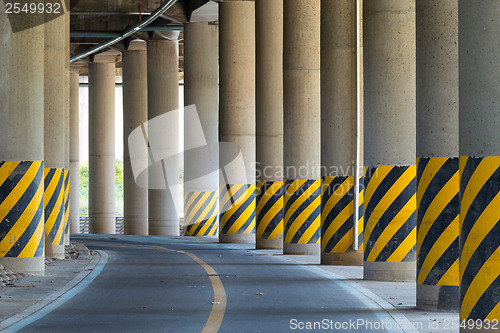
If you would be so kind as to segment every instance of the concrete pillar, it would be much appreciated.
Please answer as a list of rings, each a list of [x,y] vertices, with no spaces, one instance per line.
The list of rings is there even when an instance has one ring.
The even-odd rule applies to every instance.
[[[2,43],[0,51],[0,131],[3,143],[0,148],[0,264],[15,272],[37,274],[44,274],[45,268],[44,245],[44,220],[43,211],[44,181],[43,177],[44,141],[44,27],[36,16],[22,15],[8,17],[2,9],[0,13],[0,39]],[[20,191],[16,194],[11,190],[17,187]],[[32,26],[30,29],[20,30],[24,26]],[[4,1],[0,1],[0,7],[4,7]]]
[[[218,148],[218,79],[219,75],[218,66],[218,26],[204,22],[185,24],[184,35],[184,101],[186,106],[194,105],[196,109],[190,107],[185,109],[184,116],[184,211],[185,235],[190,236],[214,236],[218,234]]]
[[[65,152],[66,138],[65,133],[66,111],[66,97],[65,62],[66,58],[65,47],[65,14],[49,21],[44,24],[45,31],[44,48],[44,139],[44,152],[45,156],[44,171],[45,192],[44,197],[45,229],[45,252],[48,257],[59,259],[64,259],[65,254],[64,245],[64,219],[65,167],[66,167]]]
[[[417,75],[417,142],[417,255],[417,306],[424,309],[435,310],[458,310],[459,298],[459,271],[458,266],[459,244],[459,159],[458,80],[458,1],[445,1],[419,0],[416,5]]]
[[[72,66],[70,77],[70,177],[71,181],[70,186],[70,193],[69,195],[71,204],[71,208],[69,217],[70,223],[70,231],[73,233],[80,233],[80,224],[79,220],[80,216],[79,199],[80,201],[79,182],[79,104],[79,72],[80,66]]]
[[[356,2],[351,0],[322,0],[321,5],[321,125],[322,197],[321,250],[321,263],[326,264],[351,265],[363,265],[363,250],[361,245],[357,250],[353,250],[354,188],[354,178],[356,173],[354,168],[355,152],[356,108]],[[359,206],[358,232],[359,244],[362,244],[363,234],[363,207]]]
[[[282,171],[283,165],[283,0],[256,1],[256,133],[257,187],[256,238],[256,249],[283,249],[283,220],[284,216],[283,201],[283,175]]]
[[[99,234],[115,234],[115,118],[115,65],[113,61],[104,63],[89,63],[89,225],[90,233]]]
[[[320,212],[321,208],[320,149],[320,0],[297,0],[284,2],[284,134],[284,166],[285,190],[284,203],[285,207],[284,228],[284,241],[283,250],[284,254],[312,254],[319,255],[320,249]]]
[[[64,241],[65,245],[69,245],[70,241],[70,224],[69,217],[71,208],[69,192],[70,192],[70,138],[70,71],[70,16],[69,12],[66,12],[65,16],[65,55],[64,64],[65,68],[64,73],[65,83],[64,87],[65,105],[65,120],[64,143],[65,177],[64,200]]]
[[[143,169],[147,169],[148,163],[148,151],[146,145],[136,147],[141,149],[141,154],[131,158],[129,150],[129,136],[132,131],[146,123],[148,118],[148,113],[147,64],[147,54],[145,44],[143,49],[124,51],[122,55],[123,81],[123,132],[124,158],[123,156],[124,170],[124,233],[130,235],[148,235],[148,192],[147,188],[139,186],[136,182],[133,171],[132,165],[136,168]]]
[[[149,169],[148,217],[149,221],[149,235],[179,235],[179,218],[177,209],[179,205],[179,154],[179,113],[174,111],[179,109],[179,99],[178,48],[178,41],[154,40],[147,43],[148,110],[148,138],[151,149],[155,150],[153,164]],[[160,189],[157,189],[158,183],[162,185]],[[154,158],[158,154],[159,158]]]
[[[220,42],[219,46],[220,82],[220,106],[219,110],[220,126],[220,141],[224,143],[231,143],[237,146],[239,151],[238,157],[233,161],[228,157],[229,151],[221,150],[219,158],[221,173],[219,178],[220,186],[220,223],[219,238],[220,242],[241,243],[255,243],[255,109],[255,1],[227,1],[219,3],[219,34]]]
[[[500,211],[499,207],[500,177],[500,132],[498,126],[500,119],[500,29],[499,21],[500,13],[500,1],[459,1],[459,84],[460,196],[461,203],[460,220],[460,318],[477,324],[468,326],[467,332],[484,331],[486,318],[491,323],[500,320],[499,307],[500,281],[498,277],[500,270],[500,237]],[[483,330],[479,329],[479,323],[483,323]]]
[[[367,170],[365,175],[364,218],[364,278],[374,280],[401,281],[415,281],[416,239],[416,170],[415,161],[416,151],[415,60],[415,0],[364,0],[364,15],[364,135],[365,140],[364,155]]]

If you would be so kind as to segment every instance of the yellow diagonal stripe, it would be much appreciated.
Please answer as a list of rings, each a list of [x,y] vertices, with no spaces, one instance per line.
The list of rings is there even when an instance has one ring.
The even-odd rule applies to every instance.
[[[416,244],[416,227],[414,227],[414,228],[410,233],[405,239],[391,255],[387,260],[387,262],[401,262]]]
[[[423,195],[434,177],[441,168],[446,162],[449,158],[431,158],[428,162],[419,179],[417,190],[417,203],[420,203]]]

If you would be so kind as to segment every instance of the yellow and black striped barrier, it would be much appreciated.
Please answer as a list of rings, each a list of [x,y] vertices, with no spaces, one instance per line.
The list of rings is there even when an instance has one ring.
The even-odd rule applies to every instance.
[[[47,246],[52,245],[64,245],[64,220],[63,222],[64,214],[64,170],[61,168],[44,168],[44,182],[45,186],[44,199],[45,221],[45,237]],[[51,250],[47,248],[47,253]]]
[[[460,195],[461,199],[460,222],[460,318],[470,320],[500,320],[500,184],[500,157],[460,157]]]
[[[69,195],[70,185],[70,181],[69,170],[64,170],[64,220],[63,218],[64,224],[64,231],[65,239],[69,240],[70,228],[69,218],[70,210],[70,202]]]
[[[353,242],[354,196],[354,177],[330,177],[323,177],[321,206],[322,210],[321,215],[321,253],[347,253],[352,247]],[[358,252],[362,253],[363,233],[363,189],[360,188],[359,195],[358,210],[359,214],[358,225],[358,240],[359,248]]]
[[[364,262],[415,262],[416,258],[416,166],[386,166],[370,167],[366,171],[364,183],[365,188],[364,207]]]
[[[217,191],[208,191],[204,192],[189,192],[185,194],[185,236],[213,236],[217,235],[218,219],[218,195]]]
[[[287,179],[285,182],[284,203],[285,208],[284,225],[284,243],[289,244],[320,244],[321,207],[321,180],[298,180],[300,179],[291,180]]]
[[[256,239],[266,239],[275,240],[282,239],[283,235],[283,219],[284,215],[283,204],[283,181],[274,181],[269,182],[257,182],[257,213],[256,222],[257,226],[256,235]]]
[[[29,258],[40,257],[44,257],[44,208],[43,204],[44,196],[43,167],[43,161],[13,161],[11,162],[0,162],[0,257]]]
[[[247,235],[255,232],[256,197],[255,196],[255,184],[235,184],[233,185],[227,184],[220,187],[220,203],[219,207],[220,211],[220,234],[226,235],[237,234],[242,234]]]
[[[459,200],[459,158],[418,158],[417,163],[417,259],[417,284],[430,286],[451,287],[439,297],[437,297],[437,308],[444,309],[456,309],[458,305],[459,265],[459,213],[460,209]]]

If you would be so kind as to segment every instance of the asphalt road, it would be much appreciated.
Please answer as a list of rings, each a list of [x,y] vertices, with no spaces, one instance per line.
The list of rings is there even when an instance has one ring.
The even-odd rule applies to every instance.
[[[242,249],[238,246],[188,238],[156,239],[152,237],[130,236],[89,236],[76,239],[92,250],[103,251],[108,255],[108,260],[101,273],[86,288],[44,317],[23,328],[21,332],[199,332],[278,332],[309,332],[313,331],[358,332],[372,332],[395,331],[397,325],[385,311],[369,300],[361,298],[357,292],[341,282],[337,282],[306,267],[260,251]]]

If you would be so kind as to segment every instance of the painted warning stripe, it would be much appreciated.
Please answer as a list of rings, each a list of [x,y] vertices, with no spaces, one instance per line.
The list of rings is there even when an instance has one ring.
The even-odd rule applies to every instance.
[[[459,158],[419,158],[417,162],[417,271],[417,283],[421,285],[442,285],[455,286],[459,285],[458,259],[459,253]]]
[[[257,213],[256,222],[257,226],[256,235],[256,239],[281,239],[283,236],[283,220],[284,216],[283,197],[283,181],[276,181],[272,182],[261,182],[257,183]]]
[[[0,257],[21,257],[25,258],[36,257],[40,257],[44,255],[44,220],[43,207],[44,193],[43,170],[43,161],[13,161],[11,162],[0,162]]]
[[[367,169],[364,181],[365,190],[364,205],[364,250],[364,260],[371,262],[379,261],[384,262],[411,262],[416,260],[416,166],[372,166]]]
[[[320,244],[321,206],[321,180],[285,179],[284,200],[284,243],[291,244]]]
[[[460,298],[461,304],[460,315],[461,319],[478,319],[482,320],[489,319],[500,319],[500,183],[500,157],[460,157],[460,193],[461,197],[460,232]]]
[[[44,168],[44,182],[45,186],[44,199],[45,221],[45,227],[46,243],[56,245],[64,245],[64,220],[63,222],[64,214],[64,170],[61,168]]]
[[[321,251],[324,253],[346,253],[352,246],[354,209],[353,211],[354,185],[354,177],[324,177],[322,186],[321,239]],[[358,224],[358,238],[359,244],[363,244],[363,192],[360,188],[360,198],[358,206],[359,217]]]
[[[69,197],[70,181],[69,170],[64,170],[64,216],[63,220],[64,224],[64,235],[69,235],[70,231],[69,215],[70,213],[70,201]]]
[[[227,184],[220,187],[220,192],[219,207],[220,211],[219,215],[220,221],[220,234],[251,234],[255,232],[256,199],[255,192],[256,189],[255,184]]]
[[[186,225],[185,234],[187,236],[213,236],[217,235],[218,219],[218,191],[209,191],[207,192],[188,192],[185,196],[185,227]]]

